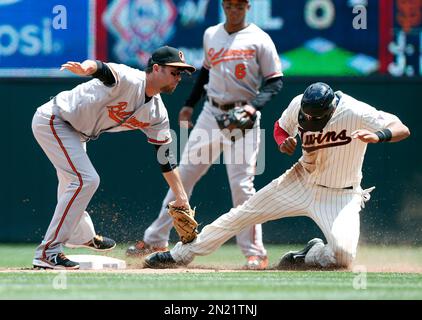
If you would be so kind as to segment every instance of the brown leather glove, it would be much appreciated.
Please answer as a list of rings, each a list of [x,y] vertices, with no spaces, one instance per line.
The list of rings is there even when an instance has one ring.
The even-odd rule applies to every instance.
[[[169,215],[173,218],[173,225],[183,244],[191,242],[196,239],[198,232],[197,230],[198,224],[194,218],[195,214],[195,210],[191,209],[188,209],[184,207],[176,207],[170,204],[168,206],[168,211]]]

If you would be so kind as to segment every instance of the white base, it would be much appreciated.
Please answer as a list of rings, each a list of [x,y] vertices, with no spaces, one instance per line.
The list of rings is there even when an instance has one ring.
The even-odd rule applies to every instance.
[[[126,261],[106,256],[92,255],[67,255],[67,258],[80,264],[80,270],[91,270],[112,269],[126,269]]]

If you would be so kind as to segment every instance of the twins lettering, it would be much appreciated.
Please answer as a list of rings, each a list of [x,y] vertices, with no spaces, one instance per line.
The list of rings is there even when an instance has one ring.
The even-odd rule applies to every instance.
[[[305,131],[300,129],[300,133],[302,142],[302,149],[307,152],[311,152],[315,151],[319,149],[339,146],[348,144],[352,141],[351,137],[347,136],[347,130],[345,129],[338,133],[334,131],[329,131],[325,133],[321,132],[318,134],[310,134],[309,132],[305,136]]]

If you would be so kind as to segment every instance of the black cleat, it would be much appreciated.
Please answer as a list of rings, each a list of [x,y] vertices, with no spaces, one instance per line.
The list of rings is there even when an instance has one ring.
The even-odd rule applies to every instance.
[[[69,260],[63,253],[59,253],[51,256],[47,258],[37,258],[33,259],[33,267],[37,269],[44,269],[65,270],[72,270],[79,269],[79,263]]]
[[[323,240],[322,240],[318,238],[313,238],[315,239],[310,240],[305,247],[305,248],[299,251],[292,251],[288,252],[282,256],[278,265],[276,268],[279,269],[283,270],[300,269],[304,269],[306,268],[305,261],[305,257],[306,255],[313,246],[319,243],[324,244]]]
[[[109,251],[115,248],[116,246],[116,242],[112,239],[99,235],[95,235],[91,240],[85,243],[80,245],[66,244],[67,247],[72,248],[88,248],[93,250],[102,252]]]
[[[156,252],[149,255],[145,258],[144,263],[144,268],[161,269],[171,268],[175,268],[182,264],[176,262],[173,258],[170,253],[170,251],[167,251],[163,252]]]
[[[93,239],[86,244],[88,247],[94,250],[99,251],[108,251],[113,249],[116,247],[116,243],[114,240],[104,236],[96,235]]]

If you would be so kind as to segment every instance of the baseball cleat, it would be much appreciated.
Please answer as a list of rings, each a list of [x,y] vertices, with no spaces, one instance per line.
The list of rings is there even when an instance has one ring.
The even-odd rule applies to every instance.
[[[269,261],[267,256],[249,256],[248,255],[246,264],[244,265],[242,269],[247,270],[264,270],[268,267]]]
[[[95,235],[94,238],[89,241],[85,243],[80,245],[66,244],[67,247],[72,248],[88,248],[93,250],[102,252],[106,251],[110,251],[116,247],[116,242],[110,238],[99,235]]]
[[[141,257],[146,256],[150,254],[155,252],[159,252],[168,251],[168,247],[155,247],[147,244],[143,241],[138,241],[133,245],[129,247],[126,251],[126,255],[128,256]]]
[[[279,263],[277,267],[277,269],[298,269],[305,268],[305,257],[306,255],[313,246],[317,244],[321,244],[324,245],[324,241],[318,238],[313,238],[315,239],[310,240],[305,247],[305,248],[299,251],[292,251],[288,252],[282,256]]]
[[[33,259],[33,267],[39,269],[43,269],[66,270],[74,270],[79,269],[79,263],[69,260],[63,253],[59,253],[51,256],[45,259],[41,258],[37,258]]]
[[[145,258],[144,263],[144,268],[161,269],[171,268],[175,268],[181,264],[176,262],[173,258],[170,253],[170,251],[167,251],[163,252],[156,252],[149,255]]]

